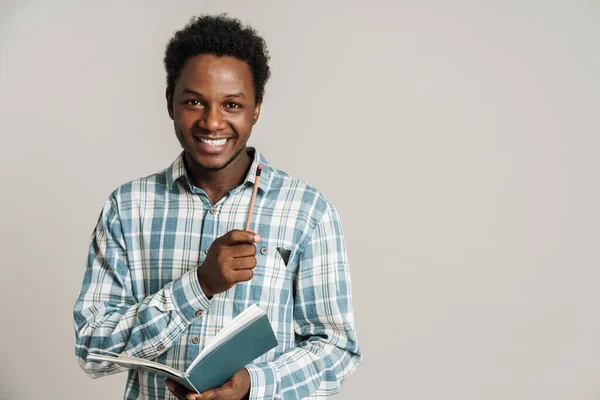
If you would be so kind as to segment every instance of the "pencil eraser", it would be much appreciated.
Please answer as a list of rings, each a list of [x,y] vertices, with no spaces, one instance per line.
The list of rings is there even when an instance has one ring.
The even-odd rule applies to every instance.
[[[260,176],[261,174],[262,169],[262,165],[259,164],[257,167],[256,176]]]

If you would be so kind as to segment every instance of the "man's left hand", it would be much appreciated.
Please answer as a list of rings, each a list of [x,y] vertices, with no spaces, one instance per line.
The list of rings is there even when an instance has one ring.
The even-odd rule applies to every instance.
[[[172,380],[167,379],[166,384],[170,391],[180,400],[240,400],[247,399],[250,391],[250,377],[246,368],[243,368],[220,387],[206,391],[200,394],[189,391]]]

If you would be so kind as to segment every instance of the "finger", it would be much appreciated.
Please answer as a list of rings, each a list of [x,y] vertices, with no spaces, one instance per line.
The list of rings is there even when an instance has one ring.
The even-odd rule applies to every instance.
[[[246,257],[251,256],[255,256],[256,254],[256,246],[255,244],[251,244],[243,243],[244,244],[239,244],[231,247],[231,253],[234,258]]]
[[[247,243],[252,244],[260,241],[260,236],[252,231],[232,230],[227,233],[219,238],[222,244],[227,246],[231,246],[235,245],[239,243]]]
[[[243,270],[238,270],[234,271],[234,278],[236,282],[243,282],[248,281],[252,279],[254,274],[252,269],[241,269]]]
[[[234,271],[239,270],[253,269],[257,264],[257,261],[255,255],[247,257],[239,258],[234,259],[233,263],[232,264],[232,268]]]
[[[191,394],[185,399],[188,400],[213,400],[218,398],[218,394],[216,393],[216,389],[214,389],[202,393],[200,394]]]
[[[234,393],[230,387],[224,386],[217,388],[206,391],[201,394],[197,394],[193,397],[189,396],[186,400],[216,400],[214,399],[223,400],[234,399]]]
[[[165,379],[165,384],[167,387],[178,399],[182,400],[186,399],[186,395],[190,393],[191,393],[188,389],[180,385],[176,382],[169,379]]]

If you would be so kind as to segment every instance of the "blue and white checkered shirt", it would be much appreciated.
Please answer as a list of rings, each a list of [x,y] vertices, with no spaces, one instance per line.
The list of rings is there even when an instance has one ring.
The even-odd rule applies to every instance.
[[[92,236],[82,288],[74,309],[76,353],[80,365],[91,378],[121,372],[124,368],[114,364],[86,361],[88,352],[108,351],[157,361],[183,372],[216,333],[228,322],[253,303],[266,311],[279,345],[247,366],[251,380],[250,399],[321,399],[338,392],[345,377],[359,366],[361,355],[356,339],[347,255],[339,216],[332,204],[316,189],[281,171],[269,167],[264,157],[253,148],[247,148],[254,160],[244,183],[233,189],[214,206],[204,191],[194,186],[187,175],[182,153],[169,168],[159,173],[124,184],[114,191],[106,202]],[[257,264],[252,281],[239,283],[229,290],[215,295],[209,300],[201,289],[196,270],[206,257],[205,251],[215,239],[234,229],[243,229],[258,163],[263,167],[250,229],[259,233],[262,239],[257,245]],[[174,399],[164,384],[164,379],[153,374],[130,369],[124,399]]]

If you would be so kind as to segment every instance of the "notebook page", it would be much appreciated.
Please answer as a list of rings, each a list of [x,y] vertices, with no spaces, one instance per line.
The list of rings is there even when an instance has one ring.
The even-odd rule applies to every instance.
[[[185,375],[182,372],[166,365],[143,359],[138,358],[134,358],[122,355],[117,357],[107,356],[97,354],[93,354],[89,353],[87,358],[93,360],[100,361],[104,361],[121,365],[128,367],[137,366],[142,366],[162,371],[181,378]]]

